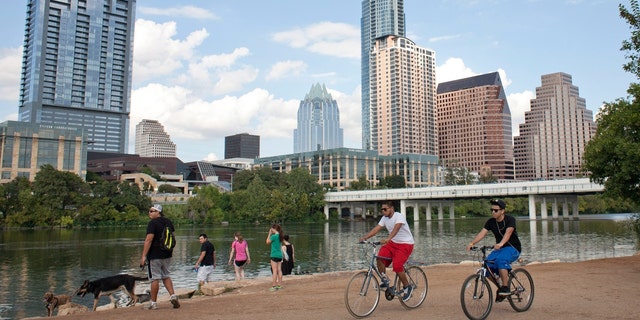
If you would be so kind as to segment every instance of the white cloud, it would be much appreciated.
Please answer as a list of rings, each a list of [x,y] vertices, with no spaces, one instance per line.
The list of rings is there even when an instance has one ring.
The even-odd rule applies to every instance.
[[[214,153],[210,153],[208,154],[207,154],[205,158],[202,160],[209,161],[213,161],[221,159]]]
[[[294,48],[303,48],[311,52],[331,56],[346,58],[360,58],[360,29],[346,23],[320,22],[322,23],[313,24],[304,28],[298,28],[273,34],[271,39],[277,42],[284,43]]]
[[[509,94],[507,97],[511,113],[512,121],[512,136],[519,136],[519,124],[524,123],[524,112],[530,110],[530,100],[535,98],[535,94],[531,91],[526,90],[522,92]]]
[[[460,58],[448,58],[443,65],[436,67],[436,79],[437,83],[441,83],[474,76],[477,74],[470,69],[470,68],[465,66],[464,61]]]
[[[252,67],[247,66],[241,69],[217,72],[218,80],[213,87],[213,94],[224,94],[237,91],[243,89],[245,84],[253,82],[257,78],[258,74],[258,70]]]
[[[152,15],[162,16],[177,17],[183,17],[193,19],[207,19],[205,20],[219,19],[216,15],[208,10],[201,8],[193,6],[186,6],[167,8],[158,8],[142,6],[139,6],[136,10],[143,14]]]
[[[445,41],[454,39],[459,38],[462,36],[458,34],[456,35],[448,35],[436,37],[429,38],[428,41],[433,43],[434,42]]]
[[[209,36],[208,32],[204,29],[192,32],[183,40],[174,39],[177,33],[176,22],[170,22],[159,24],[149,20],[138,19],[136,22],[134,44],[134,83],[139,83],[157,76],[167,76],[178,70],[184,68],[184,61],[192,58],[194,54],[194,50]]]
[[[337,102],[340,113],[340,127],[343,128],[344,138],[344,146],[352,148],[362,148],[361,97],[361,87],[357,86],[351,93],[344,93],[327,88],[328,91]]]
[[[275,80],[291,75],[296,76],[302,74],[307,68],[307,64],[302,61],[295,61],[290,60],[278,62],[272,66],[270,70],[266,76],[266,80]]]
[[[22,57],[22,47],[16,48],[0,48],[0,100],[12,102],[16,102],[16,111],[18,106],[20,84]]]

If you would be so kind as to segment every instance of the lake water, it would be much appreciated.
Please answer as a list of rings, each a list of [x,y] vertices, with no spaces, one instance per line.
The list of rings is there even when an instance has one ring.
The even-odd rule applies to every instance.
[[[35,230],[22,231],[4,230],[0,235],[0,319],[19,319],[36,316],[47,316],[41,297],[47,290],[60,294],[72,294],[86,278],[92,280],[120,273],[144,275],[138,266],[146,227],[138,228],[119,228]],[[572,262],[608,257],[630,256],[636,252],[636,236],[624,225],[630,215],[599,215],[595,216],[583,216],[578,220],[552,220],[540,221],[518,220],[517,228],[523,247],[522,257],[527,262],[556,260]],[[270,277],[269,248],[265,243],[269,225],[231,225],[227,226],[181,227],[177,229],[177,246],[174,252],[172,277],[176,288],[197,288],[193,266],[199,254],[198,234],[205,232],[215,246],[218,265],[214,273],[217,280],[232,280],[234,276],[233,268],[227,265],[230,245],[235,231],[242,231],[249,244],[252,262],[247,268],[246,277]],[[284,225],[284,229],[295,246],[297,263],[304,272],[317,273],[360,269],[366,267],[357,240],[375,225],[376,221]],[[428,265],[443,263],[456,263],[473,258],[464,248],[482,226],[485,218],[432,221],[409,222],[416,241],[412,260]],[[83,298],[73,297],[74,302],[90,306],[93,299],[88,295]],[[136,292],[141,292],[148,288],[148,282],[139,282]],[[493,236],[487,236],[481,244],[493,244]],[[101,305],[110,302],[106,296],[99,301]],[[162,287],[160,294],[167,294]]]

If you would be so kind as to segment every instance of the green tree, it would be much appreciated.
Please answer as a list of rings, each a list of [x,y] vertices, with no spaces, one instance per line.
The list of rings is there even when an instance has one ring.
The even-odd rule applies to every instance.
[[[406,186],[406,182],[404,177],[400,175],[390,175],[380,179],[379,187],[384,188],[394,189],[395,188],[405,188]]]
[[[44,164],[40,169],[34,179],[33,188],[33,193],[41,209],[36,213],[45,215],[44,221],[45,225],[59,225],[60,218],[65,215],[69,215],[67,212],[75,211],[84,204],[85,199],[90,193],[90,188],[79,176],[73,173],[57,170],[49,164]]]
[[[367,179],[365,175],[358,176],[358,180],[352,181],[351,180],[349,187],[346,189],[351,190],[367,190],[371,189],[371,184]]]
[[[626,7],[619,3],[619,9],[620,17],[628,23],[631,30],[631,39],[622,41],[622,46],[620,50],[626,52],[625,57],[629,61],[622,66],[624,70],[633,74],[638,78],[640,78],[640,54],[639,56],[640,48],[640,8],[637,0],[630,0],[630,12]]]
[[[606,103],[597,118],[598,127],[595,135],[588,143],[585,150],[583,169],[591,173],[590,180],[605,186],[605,194],[611,197],[620,197],[640,203],[640,161],[640,85],[632,84],[628,91],[631,96],[631,101],[620,99],[613,103]]]
[[[180,188],[173,186],[169,184],[161,184],[158,188],[158,193],[183,193],[183,192],[182,188]]]

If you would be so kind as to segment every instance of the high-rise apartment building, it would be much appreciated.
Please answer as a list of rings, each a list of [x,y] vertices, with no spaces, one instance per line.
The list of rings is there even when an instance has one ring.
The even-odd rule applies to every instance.
[[[530,101],[530,111],[525,112],[525,122],[519,125],[519,136],[514,137],[514,149],[516,180],[548,180],[568,178],[574,178],[580,174],[582,159],[586,144],[594,136],[596,128],[593,118],[592,111],[587,109],[585,99],[580,97],[578,87],[573,85],[571,75],[564,73],[554,73],[541,76],[541,86],[536,88],[536,97]]]
[[[406,35],[404,5],[404,0],[362,0],[362,7],[361,30],[361,87],[362,103],[361,107],[362,113],[362,148],[366,150],[374,149],[371,143],[371,128],[372,124],[370,98],[370,86],[374,84],[370,79],[370,65],[372,62],[370,59],[370,53],[374,50],[375,40],[381,37],[391,35],[395,35],[404,37]]]
[[[254,159],[259,157],[260,151],[260,136],[255,135],[251,135],[247,133],[242,133],[234,135],[225,137],[225,159],[240,158]]]
[[[76,0],[72,1],[28,0],[19,103],[19,121],[60,126],[74,126],[82,128],[88,134],[89,150],[124,153],[127,148],[128,124],[129,124],[133,38],[135,18],[135,0]]]
[[[396,36],[389,36],[376,39],[374,48],[370,55],[370,112],[371,126],[370,136],[372,149],[377,150],[380,155],[417,154],[438,155],[438,147],[436,117],[436,105],[435,52],[418,46],[407,38]]]
[[[152,157],[156,158],[161,157],[176,157],[176,145],[171,140],[169,135],[165,131],[163,125],[156,120],[143,119],[140,123],[136,125],[135,146],[135,153],[142,157]]]
[[[437,90],[438,138],[439,156],[444,165],[449,166],[463,167],[488,177],[494,177],[497,181],[514,180],[514,161],[512,137],[511,114],[499,73],[495,72],[452,81],[440,83]]]
[[[340,120],[339,109],[337,103],[328,92],[325,86],[318,84],[313,84],[310,91],[300,103],[297,115],[297,128],[293,131],[294,139],[294,153],[306,152],[324,150],[343,147],[343,130],[340,126]]]

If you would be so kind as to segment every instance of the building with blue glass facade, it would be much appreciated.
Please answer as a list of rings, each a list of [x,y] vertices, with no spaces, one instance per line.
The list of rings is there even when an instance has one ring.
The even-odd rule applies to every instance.
[[[341,191],[348,189],[352,183],[364,176],[374,189],[382,179],[389,176],[404,176],[406,188],[415,188],[440,185],[441,179],[437,157],[433,155],[407,154],[383,156],[372,150],[344,148],[333,149],[268,157],[262,157],[255,160],[255,164],[260,167],[268,167],[275,171],[285,173],[300,167],[308,169],[311,174],[318,179],[319,184],[330,190]]]
[[[340,120],[339,109],[337,103],[327,91],[326,86],[318,84],[313,85],[310,91],[300,103],[297,115],[297,128],[293,131],[294,141],[294,153],[314,151],[329,149],[339,148],[343,147],[343,130],[340,126]]]
[[[370,70],[371,66],[370,55],[374,49],[375,43],[375,39],[390,35],[402,36],[406,35],[404,4],[404,0],[362,0],[362,7],[361,30],[361,61],[362,129],[362,148],[368,150],[375,149],[372,145],[371,140],[372,120],[371,116],[370,93]]]
[[[83,128],[90,142],[89,150],[124,153],[127,148],[130,106],[133,39],[136,0],[28,0],[19,103],[19,121],[66,127],[74,126]]]

